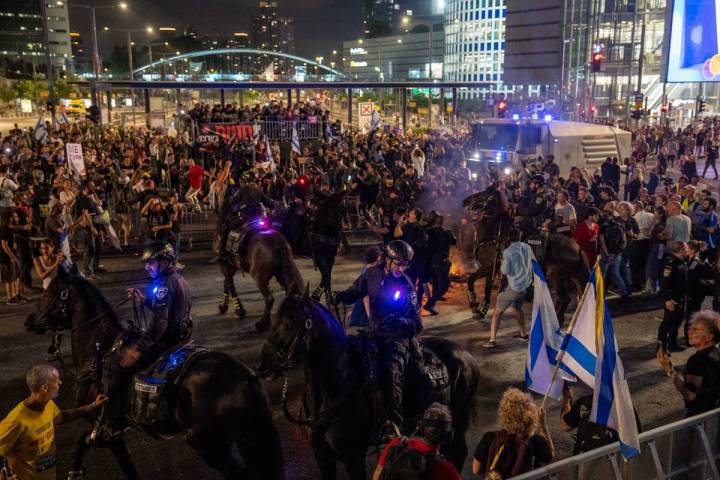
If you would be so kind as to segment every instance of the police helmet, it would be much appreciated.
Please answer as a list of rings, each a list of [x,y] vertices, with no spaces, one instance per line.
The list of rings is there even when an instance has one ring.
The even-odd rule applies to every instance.
[[[529,183],[535,183],[541,185],[539,186],[544,186],[545,184],[545,178],[544,176],[540,174],[535,174],[537,175],[533,175],[529,180]]]
[[[146,247],[141,258],[141,261],[146,262],[152,260],[167,260],[171,262],[175,262],[175,249],[168,243],[156,241]]]
[[[407,243],[401,240],[392,240],[385,248],[385,253],[389,259],[408,263],[413,259],[414,253],[412,247]]]

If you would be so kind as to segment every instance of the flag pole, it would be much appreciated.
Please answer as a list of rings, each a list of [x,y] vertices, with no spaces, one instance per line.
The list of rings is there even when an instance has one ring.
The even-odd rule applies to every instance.
[[[541,404],[542,409],[550,393],[553,384],[559,371],[560,365],[566,351],[565,340],[562,346],[556,357],[556,364],[553,371],[553,374],[546,393]],[[574,328],[580,309],[583,304],[590,287],[590,283],[588,280],[584,291],[578,303],[565,335],[570,335]],[[594,272],[599,262],[599,257],[598,257],[591,271]]]

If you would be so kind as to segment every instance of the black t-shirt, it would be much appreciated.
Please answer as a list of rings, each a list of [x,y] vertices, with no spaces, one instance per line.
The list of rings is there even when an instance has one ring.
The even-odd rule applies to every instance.
[[[149,229],[155,226],[165,225],[170,223],[170,216],[167,210],[163,209],[156,211],[151,208],[147,212],[147,225]]]
[[[550,447],[546,439],[539,435],[533,435],[528,441],[529,445],[528,452],[524,461],[523,472],[527,472],[552,462],[552,456]],[[488,458],[492,444],[498,432],[487,432],[482,438],[476,448],[474,454],[474,459],[481,463],[482,468],[487,472],[493,459]],[[496,467],[507,463],[508,455],[513,455],[513,452],[508,452],[507,442],[505,448],[498,459]]]
[[[720,392],[720,350],[716,347],[710,347],[697,352],[690,357],[685,368],[686,380],[688,375],[702,377],[702,383],[700,388],[690,383],[686,384],[688,389],[696,394],[697,398],[691,402],[686,401],[687,416],[693,416],[710,410],[716,407]]]
[[[11,250],[14,250],[14,233],[9,227],[5,227],[0,230],[0,263],[5,264],[10,264],[10,258],[2,247],[2,240],[6,241]]]
[[[76,200],[75,205],[75,215],[78,216],[82,214],[83,210],[87,210],[90,215],[97,214],[97,209],[94,201],[90,197],[83,195],[79,195]]]

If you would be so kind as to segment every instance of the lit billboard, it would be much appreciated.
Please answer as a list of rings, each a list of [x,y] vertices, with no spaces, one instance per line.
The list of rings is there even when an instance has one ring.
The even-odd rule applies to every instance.
[[[674,0],[671,19],[667,66],[667,82],[720,82],[720,0]]]

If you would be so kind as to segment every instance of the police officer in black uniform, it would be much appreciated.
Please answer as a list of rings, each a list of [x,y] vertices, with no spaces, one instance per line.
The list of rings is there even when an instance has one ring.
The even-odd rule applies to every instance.
[[[432,294],[424,308],[434,315],[438,314],[434,307],[436,303],[447,291],[450,285],[449,273],[451,268],[450,253],[451,247],[457,243],[456,239],[452,231],[443,227],[444,217],[440,215],[436,215],[432,227],[428,229],[428,252],[430,256],[429,266],[432,277]]]
[[[386,419],[399,428],[403,427],[402,403],[405,372],[416,351],[417,345],[415,338],[422,328],[414,285],[404,272],[413,257],[413,249],[403,240],[393,240],[385,248],[385,263],[365,270],[349,289],[339,292],[334,292],[334,301],[350,305],[368,295],[370,303],[369,333],[376,339],[380,356],[379,375],[385,401]],[[390,428],[385,433],[394,430]]]
[[[223,204],[216,224],[219,240],[217,254],[220,259],[225,255],[225,249],[229,232],[248,221],[263,214],[262,206],[274,206],[277,202],[268,196],[261,190],[257,181],[251,173],[247,171],[242,178],[242,184],[236,187],[232,185],[228,186]]]
[[[667,252],[664,257],[662,266],[663,270],[660,288],[660,297],[664,303],[664,316],[658,331],[658,347],[668,351],[681,351],[685,349],[677,343],[678,330],[685,316],[687,291],[687,266],[685,260],[687,253],[687,245],[683,242],[670,241],[667,245]]]
[[[517,222],[525,238],[533,235],[546,219],[547,212],[549,207],[548,200],[545,190],[545,178],[539,174],[531,177],[529,181],[529,186],[528,190],[521,200],[516,210]]]
[[[342,230],[342,205],[341,198],[344,192],[329,194],[329,184],[323,183],[319,190],[309,202],[310,220],[310,245],[313,261],[321,276],[320,283],[311,296],[314,300],[319,300],[324,291],[328,296],[331,291],[331,280],[332,270],[341,238]]]
[[[129,331],[125,333],[121,344],[117,343],[110,354],[104,358],[103,381],[109,400],[106,410],[107,420],[105,434],[111,437],[118,435],[125,426],[125,408],[127,401],[128,384],[132,374],[152,364],[162,353],[176,345],[189,339],[192,331],[190,290],[188,284],[175,267],[175,251],[169,243],[153,242],[143,252],[142,261],[146,262],[145,268],[153,280],[145,296],[139,289],[128,289],[128,296],[143,307],[150,309],[152,313],[147,326],[143,331]]]

